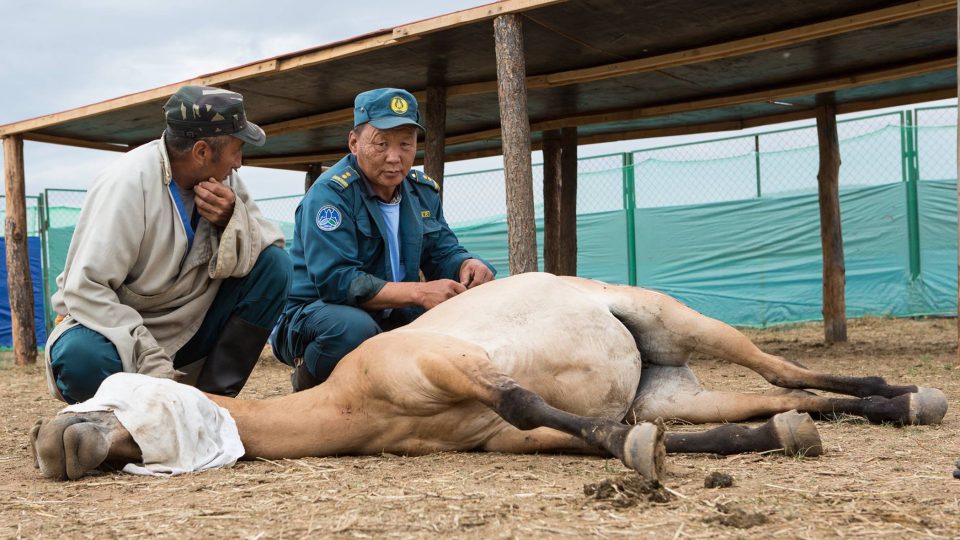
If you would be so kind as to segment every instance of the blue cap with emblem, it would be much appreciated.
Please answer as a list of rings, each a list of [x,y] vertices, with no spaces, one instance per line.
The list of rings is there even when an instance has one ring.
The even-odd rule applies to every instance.
[[[358,94],[355,99],[354,116],[354,127],[367,123],[379,129],[385,130],[404,125],[413,125],[423,130],[423,126],[419,124],[418,104],[414,96],[405,90],[394,88],[380,88]]]

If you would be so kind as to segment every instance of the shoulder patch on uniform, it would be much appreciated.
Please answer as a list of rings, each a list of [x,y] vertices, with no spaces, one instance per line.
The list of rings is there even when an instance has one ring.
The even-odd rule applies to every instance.
[[[429,186],[435,191],[438,192],[440,191],[440,187],[438,183],[434,180],[425,174],[419,171],[411,171],[411,179],[417,183]]]
[[[336,206],[330,205],[324,205],[318,212],[316,218],[316,225],[323,231],[332,231],[338,229],[342,222],[342,214]]]
[[[432,215],[430,210],[423,210],[420,212],[422,218],[430,218]]]
[[[341,191],[347,187],[360,176],[352,167],[348,166],[329,177],[329,182]]]

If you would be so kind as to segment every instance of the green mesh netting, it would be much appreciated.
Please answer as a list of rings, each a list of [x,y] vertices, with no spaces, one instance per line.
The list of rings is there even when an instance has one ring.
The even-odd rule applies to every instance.
[[[638,284],[671,294],[699,311],[732,324],[754,326],[821,319],[821,259],[816,179],[818,164],[815,129],[804,129],[718,141],[583,159],[578,163],[578,271],[581,276],[619,283],[629,282],[627,215],[633,213],[636,248],[635,272]],[[846,268],[847,316],[956,314],[957,262],[956,171],[956,110],[927,112],[949,115],[944,126],[902,128],[899,114],[841,124],[841,185],[841,208]],[[491,261],[505,277],[508,273],[504,184],[501,170],[447,176],[444,187],[444,213],[465,247]],[[46,242],[48,291],[53,292],[82,202],[83,192],[47,190]],[[912,136],[917,144],[920,276],[910,279],[905,157],[905,140]],[[293,217],[300,195],[257,201],[265,216],[279,224],[292,245]],[[539,245],[542,249],[542,167],[536,166],[533,177]],[[632,181],[636,207],[630,210],[624,190]]]

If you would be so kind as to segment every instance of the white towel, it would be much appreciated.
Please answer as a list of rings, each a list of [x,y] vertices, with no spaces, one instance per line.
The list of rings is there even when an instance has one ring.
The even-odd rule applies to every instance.
[[[119,421],[130,433],[142,452],[143,464],[127,464],[123,470],[129,473],[147,475],[173,475],[221,467],[230,467],[245,453],[235,422],[227,410],[217,405],[195,388],[169,380],[131,373],[117,373],[104,380],[95,395],[85,402],[65,407],[61,412],[113,411]]]

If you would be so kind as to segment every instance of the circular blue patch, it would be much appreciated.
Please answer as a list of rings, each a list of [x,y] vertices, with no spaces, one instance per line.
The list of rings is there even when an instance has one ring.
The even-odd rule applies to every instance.
[[[319,228],[324,231],[332,231],[337,229],[342,222],[342,216],[340,211],[333,205],[324,205],[318,212],[316,218],[316,223]]]

